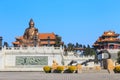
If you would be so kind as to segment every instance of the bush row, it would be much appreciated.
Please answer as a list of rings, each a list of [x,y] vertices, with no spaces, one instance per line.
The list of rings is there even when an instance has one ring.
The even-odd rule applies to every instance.
[[[116,73],[120,73],[120,65],[116,66],[115,65],[114,72]]]
[[[68,66],[67,70],[66,68],[65,70],[65,66],[57,66],[57,69],[54,70],[53,73],[54,71],[59,73],[63,72],[67,72],[70,73],[76,72],[77,68],[76,66]],[[44,66],[43,69],[46,73],[50,73],[52,70],[53,69],[49,66]]]

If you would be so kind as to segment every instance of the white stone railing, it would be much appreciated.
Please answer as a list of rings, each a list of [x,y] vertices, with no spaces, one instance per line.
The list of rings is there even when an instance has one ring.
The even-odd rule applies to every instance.
[[[94,59],[96,57],[94,56],[79,56],[81,55],[76,53],[75,55],[75,52],[71,51],[72,52],[68,52],[67,51],[68,55],[63,57],[65,59],[84,59],[85,60],[90,59]]]
[[[119,50],[120,52],[120,49],[107,49],[109,53],[118,53]]]
[[[49,47],[43,46],[45,47],[5,47],[1,50],[7,53],[7,52],[11,53],[9,52],[15,52],[13,53],[17,52],[21,52],[25,53],[23,52],[36,53],[34,52],[39,53],[59,53],[63,52],[63,51],[62,47]]]
[[[120,49],[99,49],[96,51],[100,52],[102,50],[106,50],[110,53],[118,53],[119,50],[120,52]]]
[[[94,59],[96,57],[94,56],[77,56],[79,57],[73,56],[64,56],[64,59],[69,59],[73,60],[77,59],[82,60]]]

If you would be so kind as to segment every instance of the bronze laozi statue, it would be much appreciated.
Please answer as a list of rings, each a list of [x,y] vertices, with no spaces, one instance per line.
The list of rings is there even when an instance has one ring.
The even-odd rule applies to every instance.
[[[17,47],[21,47],[19,46],[25,47],[30,46],[30,47],[45,46],[52,46],[63,45],[63,42],[61,42],[61,38],[57,35],[53,33],[39,33],[37,28],[34,27],[34,25],[35,25],[33,20],[31,19],[30,18],[29,26],[30,27],[26,28],[24,33],[23,36],[16,37],[16,41],[14,42],[13,43],[14,46]]]
[[[25,31],[24,33],[22,42],[24,45],[28,45],[28,44],[32,46],[36,46],[37,45],[39,40],[38,39],[38,34],[39,36],[38,29],[34,27],[34,23],[32,19],[30,19],[29,26]]]
[[[32,40],[33,40],[35,36],[38,36],[38,28],[37,30],[34,26],[34,23],[32,19],[31,19],[29,23],[29,28],[26,29],[23,37],[25,38],[23,39]]]

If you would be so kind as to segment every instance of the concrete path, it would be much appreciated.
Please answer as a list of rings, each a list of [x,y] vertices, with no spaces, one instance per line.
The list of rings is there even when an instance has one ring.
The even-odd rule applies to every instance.
[[[102,73],[78,73],[80,74],[74,73],[51,73],[37,72],[0,72],[0,80],[120,80],[120,74],[116,74]]]

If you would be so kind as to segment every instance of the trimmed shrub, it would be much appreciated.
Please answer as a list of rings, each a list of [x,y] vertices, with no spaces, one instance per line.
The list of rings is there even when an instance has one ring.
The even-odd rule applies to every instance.
[[[120,65],[120,57],[117,58],[117,63],[119,63]]]
[[[61,73],[63,70],[64,72],[64,66],[58,66],[57,69],[57,71]]]
[[[76,71],[77,69],[77,67],[75,66],[69,66],[68,69],[70,73],[72,73]]]
[[[46,73],[50,73],[51,71],[51,67],[49,66],[44,66],[43,69]]]
[[[120,64],[119,66],[115,66],[114,71],[116,73],[120,73]]]
[[[120,51],[116,54],[118,54],[117,63],[119,63],[120,65]]]

